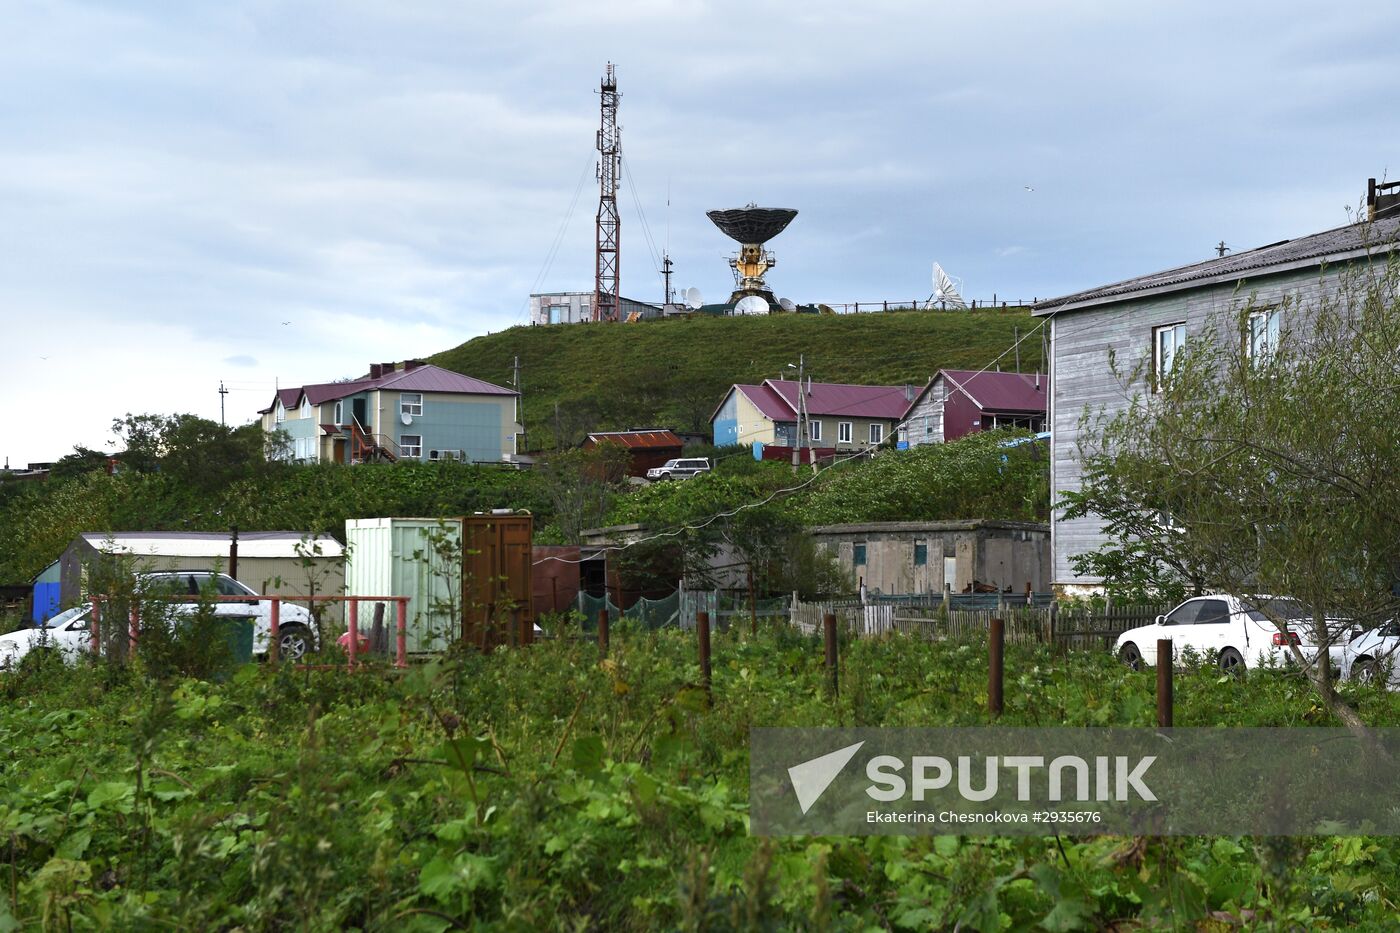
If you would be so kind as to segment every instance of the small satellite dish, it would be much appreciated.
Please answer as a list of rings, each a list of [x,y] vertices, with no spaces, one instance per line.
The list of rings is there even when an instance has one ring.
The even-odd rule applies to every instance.
[[[404,411],[401,414],[401,421],[403,425],[407,426],[412,424],[412,416],[408,412]]]
[[[958,284],[935,262],[933,266],[933,278],[934,292],[931,300],[938,302],[941,307],[948,308],[963,309],[967,307],[961,295]]]
[[[703,299],[701,293],[698,288],[690,287],[683,292],[683,301],[687,306],[693,310],[701,307],[703,303]]]
[[[770,313],[771,309],[767,301],[757,295],[749,295],[740,299],[735,306],[734,310],[736,314],[745,315],[760,315]]]
[[[787,312],[793,312],[797,309],[795,303],[789,299],[785,298],[779,299],[779,303],[783,310]]]
[[[835,314],[836,312],[827,304],[822,303],[818,305],[818,312],[821,314]]]

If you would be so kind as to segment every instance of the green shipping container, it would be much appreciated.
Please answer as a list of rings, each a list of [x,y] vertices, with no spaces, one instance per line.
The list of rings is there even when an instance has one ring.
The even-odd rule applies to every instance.
[[[254,624],[251,618],[240,617],[226,619],[226,635],[234,663],[239,665],[251,663],[253,656]]]
[[[406,648],[409,653],[440,652],[461,637],[462,566],[462,520],[397,517],[347,520],[346,525],[346,596],[407,596]],[[358,622],[362,636],[369,637],[374,615],[374,603],[366,601],[359,607]],[[396,611],[394,603],[385,603],[384,620],[391,652],[395,641]]]

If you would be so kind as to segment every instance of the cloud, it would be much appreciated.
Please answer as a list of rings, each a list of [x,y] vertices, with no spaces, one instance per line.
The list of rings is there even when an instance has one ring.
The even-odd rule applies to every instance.
[[[258,365],[257,359],[251,356],[243,354],[225,357],[222,361],[226,364],[239,367],[254,367]]]

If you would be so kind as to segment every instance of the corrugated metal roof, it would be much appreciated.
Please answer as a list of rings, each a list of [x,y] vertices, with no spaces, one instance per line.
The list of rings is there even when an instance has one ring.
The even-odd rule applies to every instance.
[[[983,411],[1041,413],[1046,412],[1050,378],[1045,374],[1033,374],[952,370],[940,370],[938,375],[950,381],[954,388],[962,388]],[[932,387],[937,378],[930,383],[910,405],[911,410]]]
[[[796,410],[785,399],[766,383],[762,385],[750,385],[738,384],[734,387],[745,395],[764,416],[773,421],[796,421]]]
[[[228,557],[232,535],[218,532],[142,532],[120,533],[91,532],[81,534],[82,539],[95,549],[104,553],[128,553],[141,556],[174,557]],[[239,557],[244,558],[296,558],[301,556],[297,548],[300,544],[306,553],[315,553],[322,557],[338,558],[343,556],[343,548],[339,541],[328,535],[309,536],[298,532],[241,532],[238,537]]]
[[[1319,265],[1323,262],[1376,251],[1382,253],[1394,252],[1400,231],[1400,216],[1363,223],[1356,223],[1292,240],[1287,240],[1231,255],[1178,267],[1037,303],[1032,308],[1037,315],[1110,303],[1147,292],[1236,280],[1251,272],[1265,273],[1296,265]]]
[[[595,432],[588,435],[588,440],[596,444],[607,442],[621,445],[630,449],[682,448],[684,444],[681,438],[668,430],[656,430],[654,431],[637,431]]]
[[[408,370],[397,370],[377,378],[364,377],[349,381],[310,385],[279,390],[272,404],[259,412],[266,413],[272,410],[279,398],[286,409],[293,409],[299,404],[303,391],[312,404],[317,405],[375,389],[392,388],[399,391],[487,395],[516,395],[516,391],[430,364],[425,364]]]
[[[900,419],[909,405],[910,388],[905,386],[867,386],[812,382],[805,403],[808,414],[822,416],[848,416],[876,419]],[[798,402],[799,382],[786,380],[766,380],[765,385],[778,394],[790,410],[795,411]]]

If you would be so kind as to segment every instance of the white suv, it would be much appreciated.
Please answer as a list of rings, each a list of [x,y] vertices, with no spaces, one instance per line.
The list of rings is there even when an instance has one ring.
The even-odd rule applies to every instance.
[[[199,596],[212,581],[215,594],[221,596],[249,597],[246,602],[222,601],[215,603],[215,613],[219,615],[251,617],[254,624],[253,654],[261,656],[267,653],[270,639],[271,601],[226,574],[203,570],[183,571],[146,571],[138,574],[142,579],[155,583],[157,588],[184,596]],[[284,598],[279,606],[279,658],[286,660],[298,660],[315,648],[315,626],[310,613],[305,607],[293,604]]]
[[[649,469],[646,475],[648,479],[654,481],[676,479],[685,479],[712,470],[708,458],[680,458],[668,460],[663,466]]]

